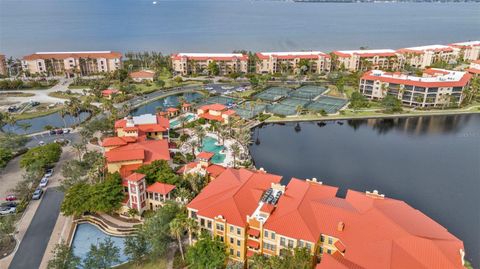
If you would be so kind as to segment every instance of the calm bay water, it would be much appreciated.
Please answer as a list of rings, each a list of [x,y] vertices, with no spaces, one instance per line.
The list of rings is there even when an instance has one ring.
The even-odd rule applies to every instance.
[[[345,194],[347,188],[362,191],[377,189],[388,197],[404,200],[441,224],[464,242],[468,258],[478,267],[480,259],[480,120],[480,114],[472,115],[444,116],[397,119],[380,119],[341,121],[345,124],[340,125],[333,121],[322,127],[316,123],[300,123],[301,131],[295,132],[295,123],[279,124],[269,124],[254,130],[254,140],[258,140],[250,149],[257,168],[262,167],[269,172],[284,176],[286,183],[291,177],[306,178],[315,177],[326,184],[340,187]]]
[[[0,0],[0,51],[5,54],[19,56],[37,51],[86,50],[155,50],[167,53],[182,51],[231,51],[235,49],[260,50],[302,50],[317,49],[327,51],[337,49],[354,49],[364,45],[372,48],[399,47],[436,43],[446,43],[480,38],[480,3],[372,3],[338,4],[332,3],[314,4],[277,1],[251,1],[245,0],[229,1],[196,0],[160,1],[154,6],[150,0]]]

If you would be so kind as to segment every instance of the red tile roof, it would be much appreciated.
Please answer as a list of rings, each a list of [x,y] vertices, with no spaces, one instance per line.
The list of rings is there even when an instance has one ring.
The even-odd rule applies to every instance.
[[[129,76],[132,78],[153,78],[155,74],[155,72],[147,70],[140,70],[142,71],[138,71],[130,73]]]
[[[197,197],[195,197],[188,205],[187,207],[198,211],[198,215],[208,217],[212,219],[221,214],[227,221],[233,225],[245,227],[246,223],[246,214],[251,215],[258,205],[258,201],[261,197],[264,191],[271,187],[271,183],[280,183],[281,176],[255,171],[244,169],[235,169],[227,168],[224,172],[206,186]]]
[[[49,59],[57,59],[78,58],[90,58],[94,59],[103,58],[110,59],[121,58],[122,56],[121,52],[104,51],[98,52],[92,51],[90,52],[62,52],[36,53],[29,55],[23,57],[24,60],[28,60]]]
[[[107,90],[103,90],[102,93],[103,96],[109,96],[113,94],[116,94],[120,91],[116,89],[105,89]]]
[[[125,178],[130,175],[136,170],[143,165],[141,164],[132,164],[128,165],[122,165],[119,172],[122,178]]]
[[[199,162],[192,162],[188,163],[183,166],[179,169],[177,171],[178,174],[184,174],[182,173],[187,172],[192,169],[196,167],[197,167],[198,163]]]
[[[169,193],[176,188],[174,185],[157,182],[155,182],[155,183],[147,187],[147,192],[159,193],[160,194],[165,195]]]
[[[208,113],[206,113],[199,115],[200,118],[204,118],[208,120],[212,120],[222,122],[224,121],[223,117],[220,115],[218,116],[212,115]]]
[[[228,110],[222,113],[222,114],[230,116],[235,114],[236,112],[233,110]]]
[[[224,172],[226,168],[220,165],[214,164],[212,164],[208,166],[206,170],[209,175],[216,178],[217,177],[222,173]]]
[[[210,55],[206,54],[200,55],[202,54],[194,55],[187,55],[173,54],[171,57],[172,60],[189,59],[187,60],[205,61],[209,60],[218,61],[230,61],[239,60],[244,61],[248,60],[248,55],[244,54],[243,54],[239,56],[217,56],[214,54]]]
[[[167,107],[167,112],[177,112],[178,110],[178,109],[173,107],[169,107],[168,109]]]
[[[205,105],[199,108],[202,110],[207,111],[209,110],[220,111],[226,110],[227,108],[226,106],[221,104],[216,103],[214,104]]]
[[[105,152],[105,156],[106,158],[108,163],[139,160],[144,160],[145,158],[145,150],[136,148],[132,149],[123,149],[123,147],[119,147],[122,149],[116,148],[111,150],[107,152]]]
[[[468,68],[467,71],[472,74],[480,74],[480,69],[470,68]]]
[[[126,127],[127,120],[125,119],[117,120],[115,123],[115,129],[121,128],[125,130],[136,128],[140,131],[138,135],[143,135],[147,132],[164,132],[171,127],[168,119],[159,114],[156,115],[157,119],[157,123],[155,124],[145,124],[137,125],[134,127]]]
[[[144,138],[140,138],[137,142],[132,143],[112,149],[105,153],[108,162],[118,162],[132,160],[143,160],[144,163],[149,163],[155,160],[170,160],[170,155],[167,140],[148,140]]]
[[[133,182],[139,181],[145,178],[146,175],[144,174],[138,173],[134,173],[130,175],[125,178],[128,181],[135,181]]]
[[[189,107],[192,105],[188,103],[184,103],[183,102],[182,107]]]
[[[106,137],[108,138],[104,138],[101,145],[104,147],[117,146],[126,145],[128,142],[122,137]]]
[[[200,159],[210,160],[214,155],[214,153],[210,152],[202,151],[204,152],[200,152],[196,157]]]

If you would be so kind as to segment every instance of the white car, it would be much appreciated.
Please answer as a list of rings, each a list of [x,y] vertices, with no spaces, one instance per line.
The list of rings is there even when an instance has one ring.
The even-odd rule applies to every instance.
[[[39,141],[39,143],[37,143],[41,146],[44,146],[45,144],[45,142],[43,141]]]
[[[64,134],[67,134],[71,132],[72,131],[68,128],[64,128],[63,131]]]
[[[11,214],[16,212],[16,207],[1,207],[0,210],[0,215],[4,215]]]
[[[48,185],[49,179],[48,177],[43,177],[41,181],[40,182],[39,186],[42,188],[44,188]]]

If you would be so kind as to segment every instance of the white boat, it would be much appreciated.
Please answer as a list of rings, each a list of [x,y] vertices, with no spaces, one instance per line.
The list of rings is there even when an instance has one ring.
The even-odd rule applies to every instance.
[[[158,3],[155,1],[153,1],[152,4],[156,5]]]

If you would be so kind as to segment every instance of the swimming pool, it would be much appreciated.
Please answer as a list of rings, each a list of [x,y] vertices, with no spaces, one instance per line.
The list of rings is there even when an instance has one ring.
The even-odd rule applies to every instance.
[[[224,148],[224,146],[219,146],[215,144],[218,141],[214,138],[208,136],[203,139],[202,146],[202,151],[206,151],[215,153],[214,157],[213,155],[211,162],[216,164],[221,163],[225,160],[226,155],[220,153]]]
[[[171,120],[170,123],[170,127],[173,128],[177,127],[180,123],[180,121],[176,119],[175,120]],[[194,116],[193,114],[188,114],[185,118],[185,123],[190,121],[190,120],[195,117]]]
[[[78,257],[83,261],[86,257],[91,245],[93,244],[97,244],[104,241],[106,238],[110,238],[113,242],[120,250],[120,263],[128,262],[128,257],[124,253],[124,244],[125,238],[108,235],[103,232],[96,226],[92,224],[88,223],[81,223],[77,225],[71,246],[73,250],[73,254]]]

